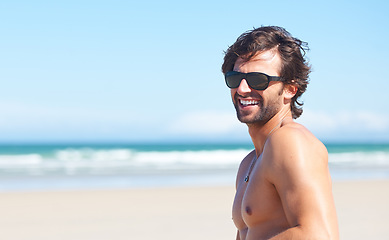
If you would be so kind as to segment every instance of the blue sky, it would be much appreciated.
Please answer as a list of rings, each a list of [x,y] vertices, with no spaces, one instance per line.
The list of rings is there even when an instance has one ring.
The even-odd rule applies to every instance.
[[[99,142],[120,141],[138,142],[171,141],[250,141],[246,127],[236,120],[228,89],[225,85],[220,69],[224,51],[244,31],[263,25],[278,25],[284,27],[296,37],[308,42],[311,49],[307,55],[313,68],[310,85],[302,98],[305,102],[303,115],[298,121],[304,124],[323,141],[389,141],[389,109],[387,105],[389,50],[386,43],[389,38],[389,5],[387,1],[301,1],[135,1],[16,1],[0,2],[0,83],[0,142],[28,142],[95,141]]]

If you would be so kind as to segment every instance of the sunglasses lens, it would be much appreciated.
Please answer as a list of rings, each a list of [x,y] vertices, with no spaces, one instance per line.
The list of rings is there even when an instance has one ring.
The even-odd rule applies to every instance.
[[[268,86],[268,81],[267,76],[264,75],[260,73],[250,73],[249,75],[248,73],[247,79],[246,79],[251,88],[252,88],[256,90],[265,90]]]
[[[226,83],[229,88],[238,88],[243,77],[242,74],[236,73],[227,73],[225,77]]]

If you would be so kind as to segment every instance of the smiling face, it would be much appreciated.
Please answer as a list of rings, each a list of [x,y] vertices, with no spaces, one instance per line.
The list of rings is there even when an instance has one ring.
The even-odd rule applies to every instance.
[[[268,88],[262,91],[255,90],[249,87],[249,86],[244,78],[238,87],[231,89],[231,94],[238,118],[241,122],[249,124],[259,124],[263,125],[279,112],[283,105],[283,83],[279,82],[271,81]],[[242,58],[238,58],[232,70],[244,73],[253,72],[261,72],[271,76],[280,76],[281,59],[276,50],[268,50],[257,55],[248,61],[244,61]]]

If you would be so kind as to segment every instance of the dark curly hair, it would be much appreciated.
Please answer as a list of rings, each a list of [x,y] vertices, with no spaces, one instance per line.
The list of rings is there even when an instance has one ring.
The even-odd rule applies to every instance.
[[[225,73],[233,70],[236,60],[240,57],[245,61],[249,61],[259,53],[267,50],[276,49],[281,57],[281,64],[280,75],[284,80],[284,84],[291,84],[297,86],[298,90],[294,97],[292,98],[291,109],[293,118],[298,118],[303,112],[302,107],[303,103],[298,101],[298,99],[305,91],[307,87],[309,75],[312,69],[305,58],[305,54],[309,49],[307,43],[295,38],[287,31],[284,28],[275,26],[261,26],[263,27],[253,29],[242,34],[233,45],[229,47],[225,53],[224,60],[222,67],[222,72]]]

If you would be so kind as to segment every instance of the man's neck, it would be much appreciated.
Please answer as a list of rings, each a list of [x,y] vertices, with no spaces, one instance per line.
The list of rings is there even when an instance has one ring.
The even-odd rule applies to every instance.
[[[289,109],[284,109],[279,112],[267,122],[264,124],[247,124],[248,126],[248,130],[255,148],[257,158],[261,155],[264,149],[264,146],[269,136],[280,127],[282,126],[282,123],[285,118],[292,118],[292,115]]]

